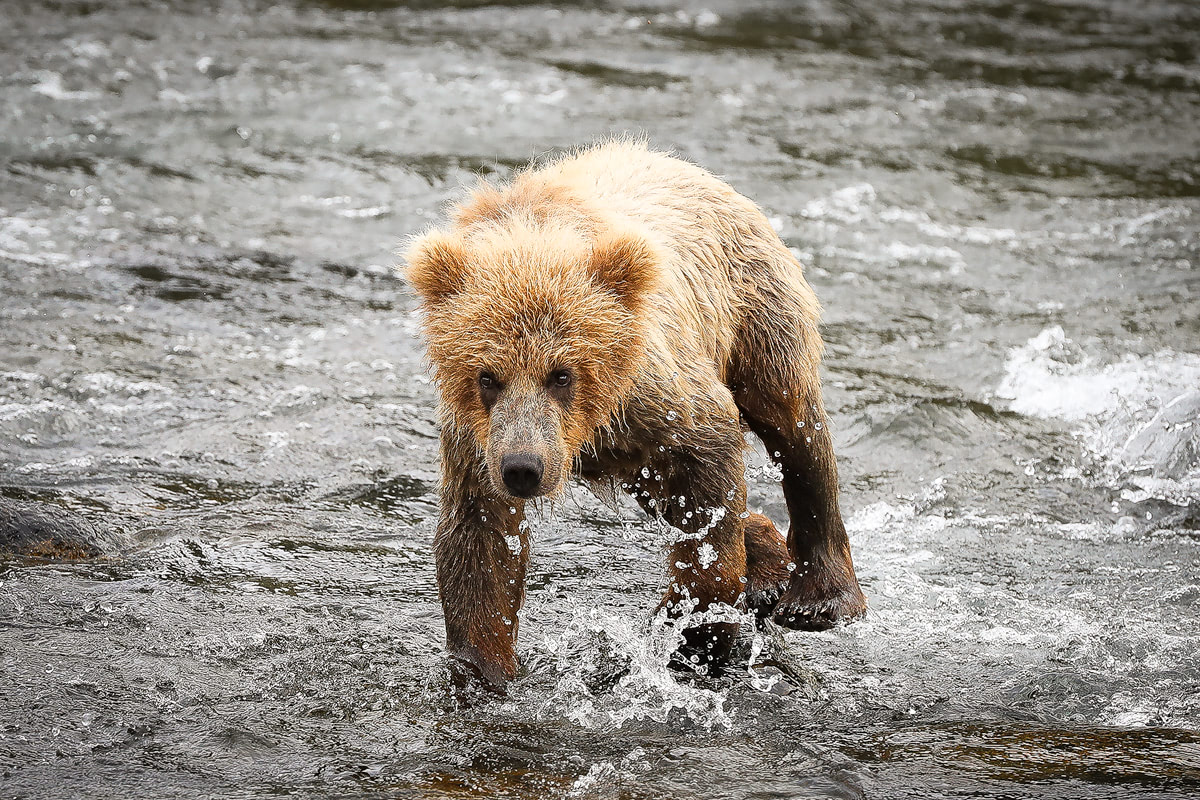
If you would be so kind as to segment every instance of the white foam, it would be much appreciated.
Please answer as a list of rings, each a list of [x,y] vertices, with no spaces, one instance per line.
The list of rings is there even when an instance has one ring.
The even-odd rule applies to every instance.
[[[110,52],[109,48],[103,43],[99,41],[91,40],[77,41],[79,40],[67,40],[66,43],[70,48],[72,54],[82,59],[89,60],[100,58],[107,56]]]
[[[891,223],[901,222],[914,225],[921,233],[936,238],[949,239],[967,244],[986,245],[1000,244],[1007,245],[1020,244],[1021,238],[1014,229],[977,226],[964,226],[934,222],[927,213],[918,209],[909,209],[890,206],[880,212],[879,217],[881,221]]]
[[[98,96],[96,92],[90,91],[76,91],[68,90],[64,87],[62,74],[51,71],[41,71],[38,75],[39,81],[31,87],[31,91],[56,100],[81,100],[90,99]]]
[[[1100,365],[1067,338],[1062,327],[1053,325],[1010,354],[996,397],[1008,401],[1011,410],[1031,416],[1076,421],[1114,416],[1124,408],[1149,408],[1169,402],[1200,383],[1200,355],[1164,351],[1149,357],[1126,356],[1115,362]]]
[[[19,403],[13,402],[0,404],[0,421],[7,421],[24,419],[32,416],[57,413],[64,411],[65,407],[58,403],[48,400],[40,400],[30,403]]]
[[[175,394],[171,387],[152,381],[129,380],[110,372],[102,371],[83,375],[79,378],[79,382],[86,391],[89,396],[98,398],[113,395],[136,397],[152,394]]]
[[[846,528],[853,532],[869,532],[883,528],[886,524],[911,520],[915,515],[915,508],[911,505],[904,505],[898,506],[885,502],[877,502],[861,508],[849,519],[845,523]]]
[[[920,244],[910,245],[897,241],[889,244],[885,249],[885,254],[893,261],[900,264],[911,263],[946,267],[951,274],[959,274],[965,269],[966,263],[961,253],[949,247]]]
[[[831,220],[836,222],[849,223],[859,222],[865,219],[876,202],[877,194],[875,188],[869,183],[864,182],[838,189],[825,198],[809,201],[800,212],[803,217],[816,220]]]
[[[1161,351],[1149,356],[1127,355],[1104,364],[1069,339],[1060,326],[1052,326],[1011,352],[995,397],[1008,401],[1010,410],[1031,416],[1073,422],[1085,445],[1109,467],[1110,477],[1120,485],[1131,483],[1137,488],[1126,493],[1126,499],[1137,501],[1154,496],[1184,505],[1200,499],[1200,389],[1200,354]]]
[[[6,371],[0,373],[0,379],[18,382],[32,383],[36,383],[40,384],[45,383],[45,378],[39,374],[21,371]]]

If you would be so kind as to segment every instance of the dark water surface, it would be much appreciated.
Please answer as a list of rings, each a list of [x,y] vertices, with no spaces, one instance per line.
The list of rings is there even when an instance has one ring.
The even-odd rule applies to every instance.
[[[0,559],[0,795],[7,797],[253,796],[690,798],[1197,797],[1200,779],[1200,7],[1188,2],[718,2],[678,11],[666,4],[499,5],[62,2],[4,4],[0,55],[0,498],[65,506],[129,543],[117,559],[65,564]],[[390,271],[399,239],[425,226],[475,173],[503,178],[527,158],[617,132],[638,131],[721,174],[762,205],[803,259],[827,310],[827,395],[843,469],[844,506],[871,615],[861,623],[826,634],[765,632],[752,642],[753,665],[724,678],[690,682],[665,667],[671,640],[646,620],[664,583],[657,543],[629,503],[610,509],[580,487],[538,521],[520,652],[527,668],[507,701],[456,711],[431,688],[443,637],[430,551],[437,473],[434,391],[424,374],[411,297]],[[750,473],[752,506],[785,521],[782,497],[759,450]]]

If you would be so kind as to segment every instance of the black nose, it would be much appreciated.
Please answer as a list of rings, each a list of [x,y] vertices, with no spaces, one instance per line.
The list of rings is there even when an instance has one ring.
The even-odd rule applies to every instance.
[[[544,469],[544,464],[542,458],[535,454],[520,453],[503,456],[501,463],[501,471],[504,484],[515,496],[526,498],[532,497],[539,488]]]

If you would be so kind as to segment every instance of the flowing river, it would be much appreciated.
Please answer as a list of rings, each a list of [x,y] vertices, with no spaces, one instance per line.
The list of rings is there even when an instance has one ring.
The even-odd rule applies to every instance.
[[[854,0],[584,4],[42,0],[4,6],[0,31],[0,508],[79,526],[98,557],[56,562],[16,551],[0,556],[0,794],[5,797],[822,798],[1195,798],[1200,791],[1200,8],[1191,2]],[[627,131],[708,167],[758,202],[802,261],[825,307],[826,395],[841,465],[844,509],[870,614],[862,622],[821,634],[765,630],[744,641],[742,663],[722,678],[689,679],[667,667],[671,639],[648,618],[665,584],[658,540],[632,503],[604,504],[580,485],[533,522],[534,550],[519,650],[525,668],[506,699],[462,710],[446,700],[438,679],[443,630],[432,565],[438,460],[434,389],[425,371],[412,297],[392,271],[399,242],[434,221],[476,174],[502,180],[530,158]],[[781,493],[760,447],[748,472],[751,507],[786,522]]]

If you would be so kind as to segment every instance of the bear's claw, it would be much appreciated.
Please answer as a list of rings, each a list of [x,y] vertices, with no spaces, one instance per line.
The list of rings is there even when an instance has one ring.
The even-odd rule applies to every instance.
[[[773,621],[782,626],[798,630],[815,631],[827,630],[839,624],[851,622],[865,615],[867,608],[867,602],[856,581],[838,586],[814,587],[812,583],[794,576],[786,591],[776,604],[772,616]]]
[[[503,668],[490,662],[474,647],[469,645],[446,653],[443,663],[444,671],[449,683],[450,692],[462,705],[472,705],[481,700],[490,697],[506,697],[509,677]]]
[[[753,612],[757,619],[761,620],[771,617],[785,591],[786,582],[777,586],[773,586],[760,589],[747,591],[745,602],[748,610]]]

